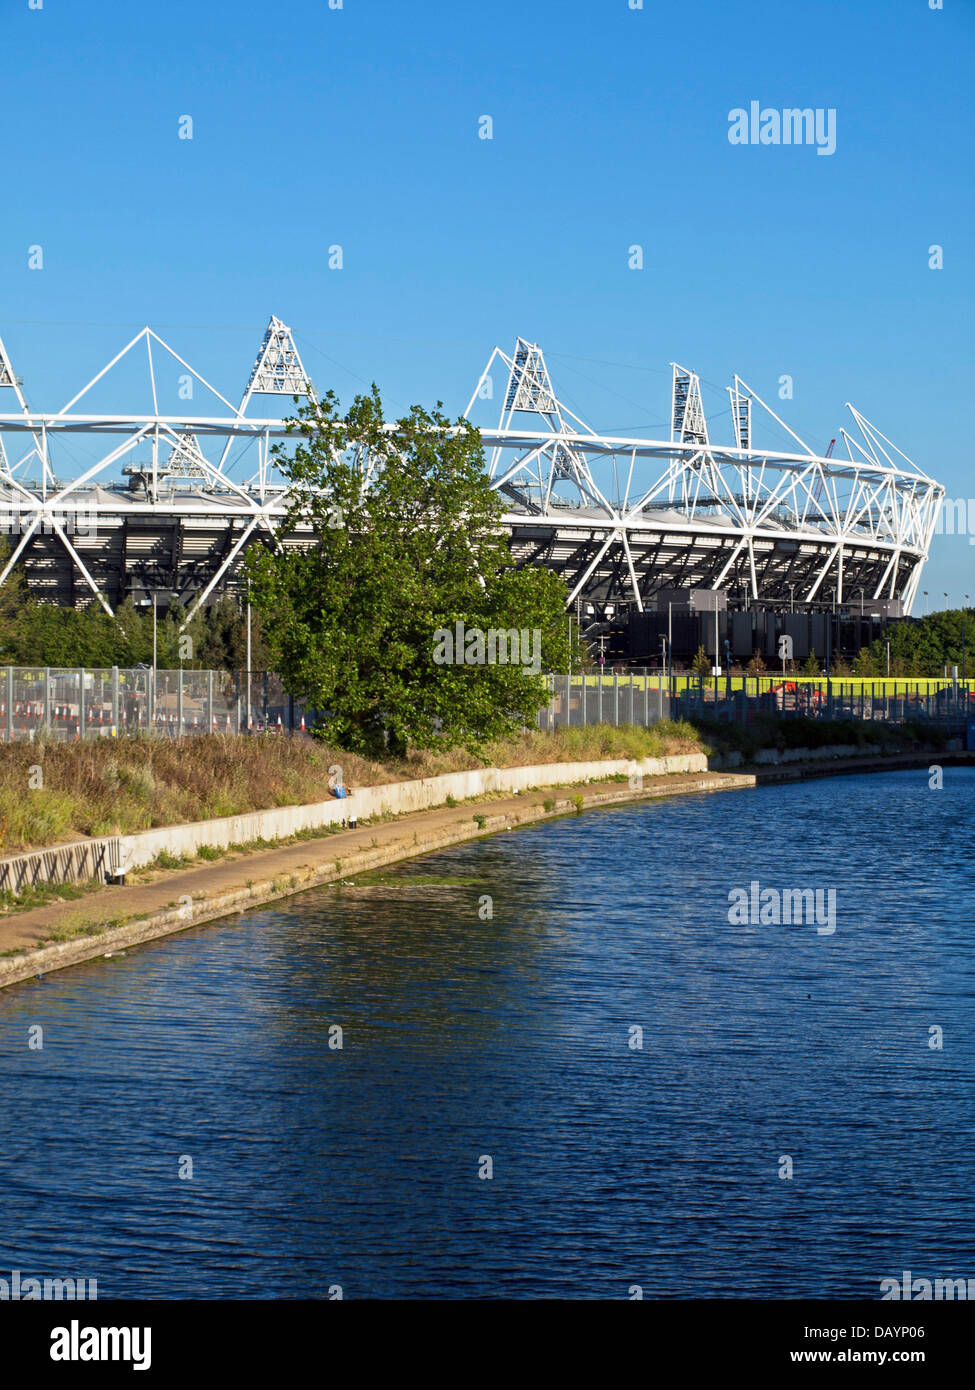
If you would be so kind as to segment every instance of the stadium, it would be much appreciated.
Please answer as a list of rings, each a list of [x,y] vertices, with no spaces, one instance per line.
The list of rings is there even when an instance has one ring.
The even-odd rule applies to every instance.
[[[697,373],[672,363],[669,439],[601,435],[566,406],[555,391],[541,346],[518,337],[511,353],[494,348],[464,412],[480,427],[493,486],[506,501],[504,522],[517,565],[545,565],[564,577],[568,607],[587,636],[626,656],[655,647],[659,629],[643,620],[665,613],[671,638],[675,615],[723,611],[718,642],[733,632],[734,649],[749,652],[763,614],[791,615],[806,622],[806,648],[815,641],[815,619],[845,611],[867,621],[911,614],[944,491],[854,407],[825,454],[817,454],[736,374],[728,390],[732,439],[713,441]],[[310,534],[283,531],[291,494],[271,451],[284,439],[293,396],[316,398],[289,327],[272,317],[236,405],[146,326],[59,410],[30,403],[7,349],[0,340],[0,525],[8,541],[0,585],[19,565],[35,598],[64,605],[100,604],[110,614],[124,601],[178,601],[190,614],[238,585],[241,559],[250,544],[307,545]],[[481,425],[479,414],[496,412],[496,423]],[[694,632],[705,637],[713,625],[702,620]],[[749,617],[748,633],[729,619]]]

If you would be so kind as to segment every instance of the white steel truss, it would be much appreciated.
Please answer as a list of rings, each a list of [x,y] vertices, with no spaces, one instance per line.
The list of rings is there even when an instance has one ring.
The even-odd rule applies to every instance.
[[[499,367],[505,379],[497,424],[481,428],[490,478],[506,502],[505,524],[517,564],[546,564],[565,577],[569,605],[585,605],[587,619],[602,622],[626,604],[642,609],[664,588],[723,588],[756,601],[836,605],[859,593],[873,599],[899,599],[910,612],[944,491],[851,405],[852,429],[840,431],[847,458],[818,456],[737,374],[729,391],[734,444],[712,444],[697,374],[673,363],[670,439],[600,435],[559,399],[540,345],[518,337],[511,355],[495,347],[464,413],[471,418],[494,393],[492,370]],[[35,593],[62,603],[98,602],[110,612],[126,598],[173,591],[191,611],[234,583],[248,544],[308,544],[309,532],[281,533],[291,496],[271,450],[288,436],[286,415],[250,415],[255,395],[288,395],[317,400],[288,327],[272,317],[237,407],[146,326],[59,411],[32,411],[0,340],[0,523],[10,539],[0,584],[20,562]],[[93,406],[119,364],[137,362],[143,354],[152,410],[109,414]],[[163,363],[173,363],[212,406],[189,414],[184,399],[167,411],[161,403]],[[758,445],[752,435],[756,409],[791,441],[788,447]],[[82,466],[69,455],[82,444],[95,456]],[[59,483],[50,454],[64,451]]]
[[[671,436],[669,441],[599,435],[558,400],[540,347],[518,338],[513,356],[495,347],[468,406],[468,415],[489,395],[484,388],[497,362],[510,374],[496,428],[482,428],[492,481],[509,502],[505,521],[518,563],[547,564],[565,577],[570,604],[585,601],[588,617],[598,622],[613,617],[622,604],[642,610],[657,592],[673,588],[724,588],[748,601],[836,606],[858,594],[875,601],[899,599],[909,614],[945,491],[856,410],[848,405],[858,436],[843,430],[847,459],[819,455],[736,374],[729,389],[734,444],[712,444],[697,373],[672,364]],[[756,408],[798,447],[758,446],[752,434]]]

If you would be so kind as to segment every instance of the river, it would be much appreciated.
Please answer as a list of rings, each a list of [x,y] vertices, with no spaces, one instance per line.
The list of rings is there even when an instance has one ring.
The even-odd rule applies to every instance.
[[[836,778],[609,808],[484,838],[343,886],[330,886],[0,993],[0,1275],[97,1277],[100,1298],[451,1297],[878,1297],[882,1277],[972,1277],[975,1008],[973,770],[947,768],[941,790],[922,771]],[[764,887],[835,890],[835,929],[729,921],[730,892]]]

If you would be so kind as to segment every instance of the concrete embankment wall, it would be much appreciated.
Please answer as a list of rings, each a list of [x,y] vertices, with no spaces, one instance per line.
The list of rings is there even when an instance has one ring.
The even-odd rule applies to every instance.
[[[119,837],[102,837],[26,852],[0,859],[0,891],[15,895],[22,894],[41,883],[68,883],[108,878],[118,865],[118,857],[121,850]]]
[[[460,802],[484,795],[563,785],[574,785],[620,775],[654,776],[708,771],[707,756],[696,754],[671,757],[548,764],[508,768],[486,768],[354,790],[350,797],[305,805],[285,807],[140,832],[120,838],[120,864],[130,871],[151,863],[163,852],[176,856],[196,854],[200,847],[224,848],[253,841],[283,839],[300,832],[339,824],[353,815],[360,822],[386,814],[400,814],[444,805],[448,797]]]
[[[354,790],[352,797],[277,808],[88,841],[30,851],[0,861],[0,889],[18,893],[40,882],[78,882],[116,870],[134,870],[151,864],[164,852],[176,857],[193,857],[201,847],[224,849],[231,845],[285,839],[299,832],[339,825],[353,815],[360,821],[442,806],[449,796],[460,802],[487,795],[579,784],[621,775],[649,777],[739,769],[745,760],[736,751],[722,758],[695,754],[658,758],[606,760],[473,770]],[[770,767],[855,758],[863,763],[883,761],[892,768],[917,755],[886,755],[854,745],[836,745],[818,749],[758,750],[753,763]]]

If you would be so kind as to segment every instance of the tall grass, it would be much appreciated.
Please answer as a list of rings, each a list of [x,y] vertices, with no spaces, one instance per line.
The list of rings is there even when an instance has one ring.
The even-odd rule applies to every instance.
[[[489,766],[513,766],[594,759],[657,756],[690,751],[699,747],[699,736],[690,725],[665,723],[652,728],[597,726],[562,729],[550,734],[533,731],[487,746],[481,760],[462,750],[445,753],[416,750],[400,761],[371,761],[303,737],[207,735],[177,741],[142,737],[62,743],[44,740],[0,746],[0,850],[11,852],[86,836],[122,834],[150,828],[326,799],[329,794],[329,769],[338,764],[348,786],[373,785]]]

